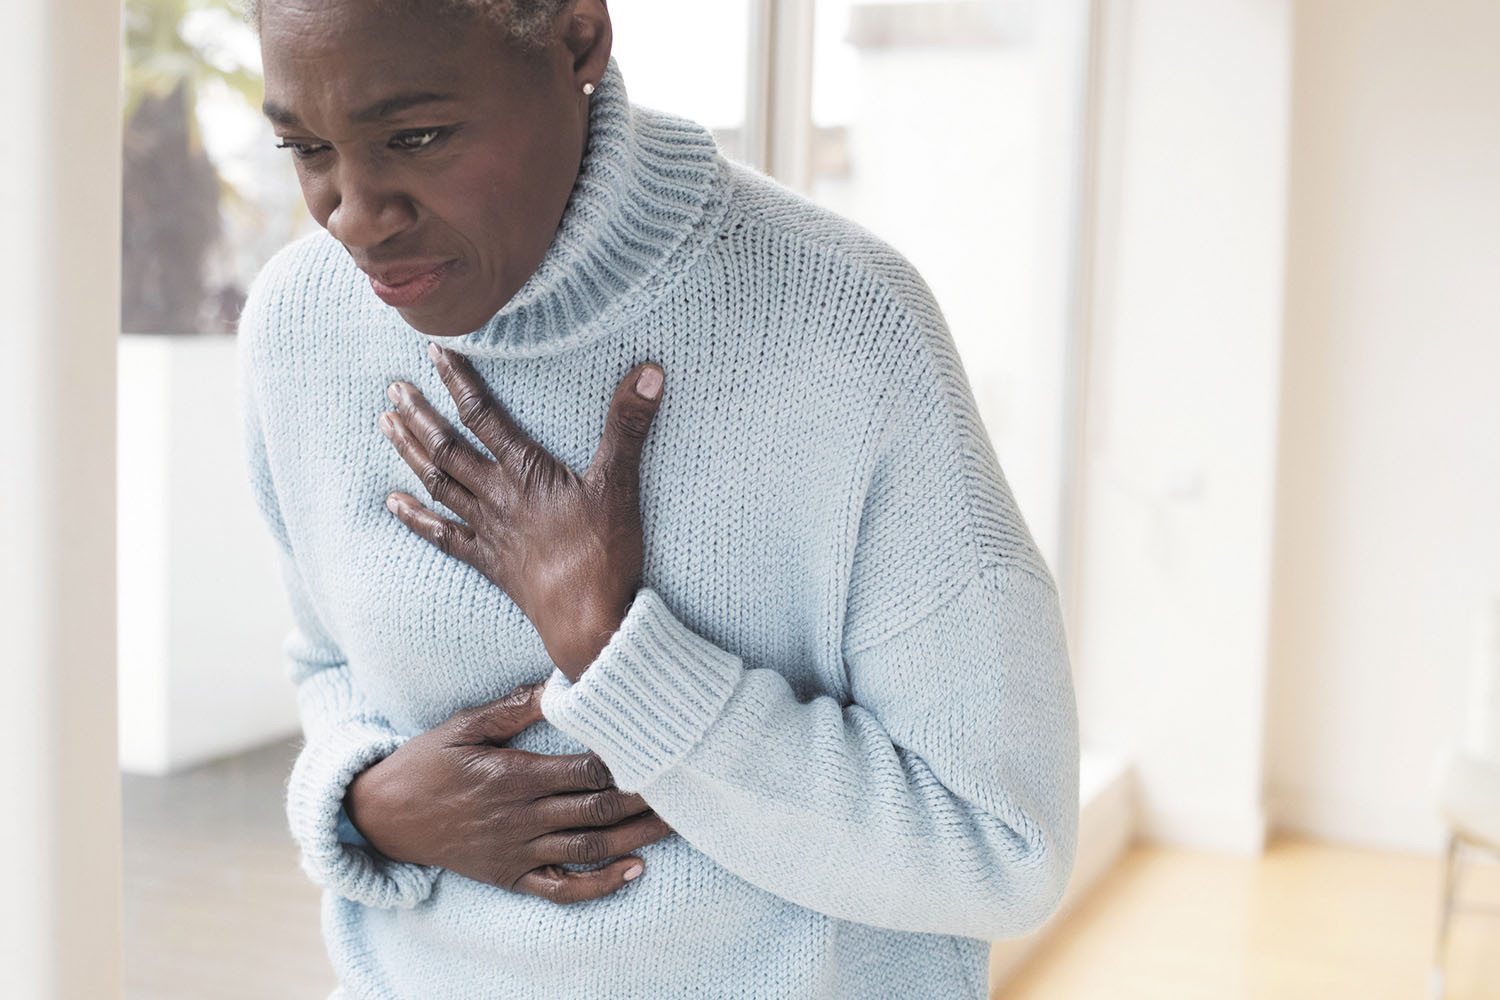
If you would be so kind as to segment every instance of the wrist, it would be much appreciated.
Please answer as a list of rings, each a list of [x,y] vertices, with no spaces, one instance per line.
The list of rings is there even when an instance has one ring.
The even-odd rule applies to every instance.
[[[376,801],[379,776],[374,773],[378,763],[357,774],[346,788],[342,802],[343,818],[366,845],[384,853],[369,833],[377,825],[379,807]]]
[[[619,629],[632,601],[634,596],[621,612],[610,616],[603,624],[581,628],[578,632],[579,642],[575,647],[561,651],[552,659],[558,668],[571,682],[576,683],[599,656]]]

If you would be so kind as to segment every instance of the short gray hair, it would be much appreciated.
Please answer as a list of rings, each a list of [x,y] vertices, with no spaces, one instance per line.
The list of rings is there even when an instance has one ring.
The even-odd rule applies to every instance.
[[[481,15],[502,26],[515,41],[527,47],[539,47],[547,41],[553,26],[570,0],[403,0],[415,9],[427,9],[437,16],[468,15]],[[247,19],[258,32],[264,0],[242,0]],[[398,0],[370,0],[373,4],[392,6]]]

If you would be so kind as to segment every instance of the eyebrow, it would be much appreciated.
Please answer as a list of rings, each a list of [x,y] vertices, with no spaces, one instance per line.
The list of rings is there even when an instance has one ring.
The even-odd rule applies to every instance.
[[[432,92],[417,92],[395,95],[381,100],[353,114],[350,120],[357,123],[366,124],[390,119],[403,112],[422,105],[457,100],[456,95]],[[301,126],[301,122],[291,110],[267,100],[263,104],[263,113],[273,123],[289,127]]]

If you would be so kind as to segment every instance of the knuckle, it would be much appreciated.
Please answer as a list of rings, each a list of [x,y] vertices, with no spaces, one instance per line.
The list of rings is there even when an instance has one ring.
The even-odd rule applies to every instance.
[[[445,725],[450,725],[461,732],[477,728],[481,720],[481,714],[477,706],[466,706],[457,710],[450,715]]]
[[[545,896],[549,901],[559,905],[566,905],[574,901],[574,893],[566,880],[561,877],[547,883]]]
[[[514,716],[528,707],[533,697],[533,685],[522,685],[512,689],[500,698],[490,704],[500,711],[507,717]]]
[[[420,479],[425,489],[436,498],[446,487],[447,475],[435,464],[425,466],[420,475]]]
[[[579,779],[587,787],[598,789],[604,789],[610,787],[613,782],[612,776],[601,758],[594,754],[588,754],[579,762]]]
[[[528,458],[528,454],[531,450],[530,443],[522,436],[515,434],[500,435],[495,447],[499,450],[493,452],[498,461],[510,468],[519,468]]]
[[[516,459],[515,466],[518,479],[529,486],[540,486],[544,484],[545,463],[536,448],[528,447],[523,447]]]
[[[517,798],[524,797],[525,785],[522,779],[501,758],[494,761],[486,777],[492,795],[501,803],[514,803]],[[512,812],[508,818],[510,823],[515,824],[523,822],[526,818],[525,813]]]
[[[648,432],[654,416],[654,411],[640,407],[630,406],[622,408],[617,416],[618,427],[629,436],[635,438],[644,438]]]
[[[623,804],[620,796],[605,792],[598,792],[588,798],[585,803],[585,815],[588,822],[600,826],[609,826],[619,821],[623,814]]]
[[[446,434],[436,438],[430,447],[429,454],[434,466],[445,468],[451,465],[455,450],[455,445],[452,438]]]
[[[557,902],[562,905],[570,905],[590,899],[592,895],[581,881],[575,878],[564,878],[559,888]]]
[[[484,394],[471,387],[465,387],[456,402],[458,416],[463,423],[472,427],[474,423],[486,420],[489,413],[489,404]]]
[[[429,432],[426,443],[428,452],[434,464],[441,466],[447,465],[454,457],[458,444],[456,434],[448,427],[435,427]]]
[[[535,870],[522,878],[518,885],[521,890],[544,899],[554,902],[560,902],[559,896],[562,888],[561,880],[555,874],[550,865]]]
[[[568,836],[564,846],[564,852],[571,863],[588,863],[604,859],[605,846],[603,834],[593,831],[582,831]]]

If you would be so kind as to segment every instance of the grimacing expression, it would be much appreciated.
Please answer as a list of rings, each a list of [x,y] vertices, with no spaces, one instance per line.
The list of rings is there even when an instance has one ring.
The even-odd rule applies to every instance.
[[[600,50],[577,55],[560,39],[538,50],[524,49],[483,16],[423,16],[410,4],[373,4],[366,0],[264,0],[260,17],[266,112],[293,161],[309,211],[370,277],[372,288],[413,327],[430,335],[459,336],[479,329],[515,294],[537,268],[551,243],[577,176],[587,133],[588,102],[580,82],[600,79],[609,49],[607,32]]]

